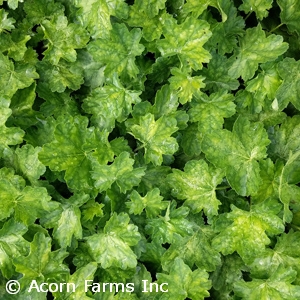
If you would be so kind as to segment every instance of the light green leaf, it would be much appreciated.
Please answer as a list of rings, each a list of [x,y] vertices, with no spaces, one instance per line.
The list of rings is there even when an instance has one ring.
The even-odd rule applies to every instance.
[[[226,173],[226,177],[230,184],[237,193],[243,196],[255,193],[261,183],[259,174],[260,170],[258,161],[266,157],[266,147],[270,142],[262,123],[250,123],[245,117],[239,117],[234,124],[232,132],[225,130],[216,130],[204,136],[202,144],[202,150],[205,154],[208,160],[220,168],[223,168]],[[218,148],[218,152],[214,150]]]
[[[187,298],[187,297],[193,300],[200,300],[210,296],[208,291],[211,287],[211,282],[208,278],[208,274],[205,270],[197,269],[193,271],[185,264],[181,258],[176,258],[170,270],[169,274],[158,273],[157,275],[158,283],[168,283],[168,293],[163,293],[160,299],[165,300],[171,299],[174,300],[183,300]]]
[[[130,220],[128,215],[124,213],[118,215],[114,213],[108,222],[106,222],[103,233],[99,233],[88,237],[87,242],[90,253],[97,263],[101,264],[101,267],[105,269],[114,266],[122,269],[135,268],[137,264],[136,256],[130,247],[136,245],[140,239],[140,235],[137,226],[128,223]]]
[[[190,122],[198,122],[198,127],[200,132],[204,134],[213,130],[220,130],[223,126],[224,118],[229,118],[235,114],[235,105],[233,101],[234,99],[233,95],[229,94],[225,91],[219,90],[219,92],[210,94],[210,96],[208,96],[204,93],[197,96],[197,97],[191,104],[188,113],[190,117]]]
[[[288,49],[288,44],[284,42],[282,36],[272,34],[267,37],[266,38],[265,33],[262,29],[260,24],[256,27],[247,29],[245,35],[241,38],[239,43],[240,47],[236,48],[234,55],[232,57],[233,63],[230,68],[228,74],[234,78],[238,78],[240,76],[246,81],[254,76],[259,64],[274,60]]]
[[[129,127],[129,133],[131,134],[142,143],[139,148],[145,148],[145,155],[144,155],[146,163],[152,163],[157,166],[162,164],[163,160],[163,155],[171,155],[175,153],[178,149],[178,145],[176,139],[170,136],[179,129],[177,127],[177,122],[175,118],[166,116],[162,116],[156,122],[153,114],[149,113],[144,116],[140,118],[139,125],[136,124]]]
[[[168,175],[168,180],[169,184],[172,189],[172,195],[178,199],[185,200],[185,205],[191,208],[192,213],[200,212],[202,209],[208,217],[218,214],[218,206],[222,203],[217,199],[215,190],[217,185],[222,182],[223,175],[221,170],[210,166],[202,159],[198,161],[192,160],[187,162],[184,168],[184,172],[173,168],[172,174]]]
[[[1,96],[11,98],[15,92],[19,89],[25,88],[29,86],[40,76],[35,72],[35,68],[31,65],[14,63],[4,55],[0,51],[0,74],[1,80],[0,84]]]
[[[267,279],[254,279],[250,282],[246,282],[242,280],[238,282],[234,285],[234,289],[236,296],[242,297],[243,299],[252,300],[260,299],[265,300],[269,299],[276,300],[287,300],[298,299],[300,296],[300,286],[292,284],[295,279],[296,275],[296,271],[291,269],[279,268],[274,274]]]
[[[0,35],[3,32],[9,31],[15,28],[15,26],[13,24],[16,22],[14,18],[10,18],[9,19],[8,14],[4,9],[0,9]]]
[[[177,68],[173,68],[172,70],[171,68],[171,73],[173,76],[169,78],[170,86],[170,88],[177,92],[177,94],[180,100],[179,100],[181,104],[185,104],[186,102],[190,102],[194,94],[196,94],[200,89],[205,87],[205,83],[202,81],[206,78],[202,76],[191,76],[191,72],[184,70],[182,70]]]
[[[94,60],[106,66],[105,71],[105,75],[110,76],[116,72],[123,78],[134,78],[139,72],[138,68],[135,63],[135,57],[141,54],[144,50],[144,46],[139,43],[141,38],[141,30],[136,28],[135,28],[130,31],[129,32],[125,24],[113,24],[112,29],[108,38],[100,38],[96,40],[89,43],[87,47],[88,51],[92,55]]]
[[[12,169],[2,168],[0,174],[0,198],[6,200],[0,202],[0,221],[14,214],[15,221],[20,221],[26,225],[30,225],[34,223],[36,219],[40,217],[52,208],[49,204],[50,197],[48,194],[46,189],[41,187],[37,187],[25,186],[25,182],[23,178],[14,174]]]
[[[273,0],[262,0],[264,1],[258,0],[243,0],[243,4],[239,6],[239,10],[243,10],[247,14],[252,12],[253,11],[254,11],[258,19],[258,20],[262,20],[264,18],[268,16],[269,12],[268,10],[272,7],[272,4]]]
[[[225,89],[230,91],[235,90],[239,87],[239,81],[234,78],[228,75],[228,70],[230,66],[230,61],[224,56],[218,54],[214,52],[211,52],[212,58],[208,64],[207,68],[203,68],[201,72],[206,78],[204,82],[206,85],[206,90],[211,90],[217,93],[221,89]]]
[[[87,279],[89,283],[93,282],[95,271],[96,273],[97,268],[97,264],[95,262],[91,262],[78,269],[71,275],[66,283],[70,283],[70,291],[64,288],[62,292],[56,292],[52,294],[55,296],[55,299],[61,299],[76,300],[78,299],[83,300],[87,300],[94,299],[87,296],[86,297],[85,286],[85,282]],[[74,286],[74,289],[72,289],[72,286]]]
[[[134,6],[135,6],[137,10],[145,12],[145,13],[148,18],[152,18],[156,16],[159,12],[159,10],[161,10],[165,8],[165,4],[166,0],[138,0],[134,2]]]
[[[162,33],[163,29],[163,25],[166,19],[167,17],[168,19],[168,14],[164,11],[159,12],[158,14],[152,17],[149,17],[147,13],[143,10],[140,9],[139,5],[131,5],[129,13],[129,17],[127,21],[130,26],[135,27],[141,27],[143,28],[142,33],[143,37],[149,42],[156,40],[154,39],[159,39]],[[141,1],[140,4],[142,3]]]
[[[233,2],[229,1],[222,1],[222,8],[227,15],[226,21],[213,23],[212,22],[211,27],[212,35],[208,42],[208,45],[212,45],[212,48],[218,49],[218,54],[223,55],[226,53],[231,53],[236,47],[238,41],[238,37],[242,36],[244,34],[244,30],[245,24],[244,20],[241,16],[237,16],[237,10]]]
[[[167,201],[162,201],[163,199],[158,188],[153,188],[155,189],[151,190],[143,197],[136,191],[135,190],[131,193],[130,198],[131,202],[126,202],[126,205],[129,209],[129,213],[131,214],[140,215],[143,211],[145,208],[147,218],[153,218],[156,216],[169,205]]]
[[[73,23],[68,24],[67,16],[59,15],[54,17],[54,19],[50,21],[48,20],[44,20],[41,25],[44,33],[44,39],[48,40],[47,46],[47,50],[43,52],[45,58],[43,59],[50,61],[50,63],[54,65],[58,65],[59,60],[62,58],[69,62],[75,62],[77,57],[75,49],[79,49],[85,47],[85,46],[89,40],[89,37],[87,33],[80,25]]]
[[[292,102],[295,107],[299,110],[300,108],[300,102],[297,96],[300,91],[299,76],[300,78],[300,61],[295,61],[295,59],[287,57],[282,61],[278,63],[278,71],[280,76],[283,80],[282,85],[277,89],[276,95],[278,102],[278,109],[283,110],[287,106],[289,102]]]
[[[139,103],[141,100],[138,96],[142,93],[139,91],[134,91],[126,89],[121,83],[115,73],[113,79],[113,80],[102,87],[97,88],[92,90],[91,94],[89,94],[87,98],[85,98],[82,106],[85,111],[93,115],[92,120],[95,126],[98,126],[100,129],[105,130],[112,131],[115,126],[115,121],[124,122],[127,118],[130,113],[131,113],[133,104]]]
[[[185,207],[180,207],[176,209],[176,202],[172,201],[169,205],[167,209],[164,217],[160,216],[156,218],[147,220],[147,224],[145,228],[147,233],[151,235],[153,241],[158,242],[161,244],[166,243],[173,243],[176,235],[187,236],[191,235],[193,232],[193,224],[186,219],[189,213],[189,209]]]
[[[44,145],[42,150],[39,154],[39,158],[43,164],[50,167],[51,171],[61,171],[65,170],[65,179],[70,188],[77,190],[89,190],[93,188],[93,181],[90,173],[92,170],[92,157],[96,156],[100,163],[106,164],[107,162],[112,160],[113,154],[107,140],[107,134],[103,133],[99,133],[93,128],[87,128],[88,122],[88,118],[81,116],[72,117],[67,115],[59,118],[58,119],[54,134],[54,138],[51,142]]]
[[[300,256],[299,250],[300,232],[295,232],[291,231],[287,234],[283,233],[281,236],[277,237],[277,243],[273,249],[267,249],[263,254],[256,258],[250,265],[252,277],[257,278],[267,278],[271,276],[276,273],[277,269],[281,266],[287,269],[291,268],[297,271],[297,275],[296,280],[293,284],[299,285],[300,279]]]
[[[223,218],[219,218],[216,222],[216,230],[221,232],[212,241],[213,248],[221,252],[225,255],[232,254],[235,250],[240,255],[245,262],[248,262],[257,256],[263,253],[266,245],[270,244],[270,240],[267,234],[274,235],[282,233],[285,228],[281,219],[276,215],[281,211],[281,206],[277,201],[268,199],[261,203],[252,206],[250,211],[246,211],[239,209],[233,205],[231,205],[231,212],[226,214],[225,217],[225,224]]]
[[[37,64],[39,74],[42,81],[47,84],[52,92],[57,92],[61,93],[65,91],[67,87],[73,90],[78,90],[84,81],[83,76],[83,71],[82,67],[77,64],[69,63],[61,59],[57,65],[53,65],[46,61],[42,61]]]
[[[203,48],[203,46],[211,36],[211,32],[209,30],[209,24],[205,21],[188,17],[185,22],[179,25],[176,23],[174,19],[167,19],[164,25],[163,34],[165,38],[157,41],[157,48],[161,53],[163,57],[167,56],[171,56],[178,55],[179,58],[182,64],[186,65],[187,64],[194,70],[202,69],[202,63],[206,63],[210,61],[211,56],[209,52]]]
[[[93,166],[92,177],[95,181],[95,186],[100,192],[105,191],[110,188],[115,181],[120,189],[121,193],[125,193],[128,189],[129,190],[134,186],[138,185],[140,181],[142,176],[144,175],[145,167],[133,168],[134,160],[129,157],[130,156],[128,152],[122,152],[119,156],[115,158],[114,162],[110,165],[106,165],[94,164]]]
[[[227,17],[222,8],[220,4],[221,1],[215,0],[187,0],[183,7],[182,8],[182,13],[184,14],[191,13],[192,16],[196,19],[210,6],[214,7],[219,10],[220,13],[222,17],[222,21],[225,22],[227,18]]]
[[[297,0],[278,0],[276,1],[279,6],[281,10],[280,17],[282,23],[286,24],[290,32],[292,32],[296,31],[299,36],[300,32],[300,25],[298,21],[298,20],[300,16],[300,2]]]
[[[23,236],[26,232],[27,228],[24,224],[17,222],[13,219],[9,219],[3,226],[0,230],[0,254],[1,264],[0,268],[2,275],[6,278],[11,278],[14,273],[14,266],[12,260],[17,257],[23,255],[27,255],[29,251],[29,242],[24,239]]]
[[[164,253],[162,257],[162,265],[164,270],[168,270],[173,263],[174,259],[177,257],[181,258],[190,268],[193,268],[195,264],[199,269],[204,269],[209,272],[214,271],[221,262],[219,252],[212,247],[210,242],[213,234],[212,230],[207,226],[202,226],[197,229],[192,235],[183,237],[179,237],[177,236],[171,246]]]
[[[63,262],[68,253],[63,250],[58,250],[51,252],[51,239],[47,237],[42,233],[36,233],[33,240],[30,245],[30,252],[28,256],[20,256],[14,259],[14,264],[16,267],[17,272],[23,274],[21,287],[29,287],[31,280],[35,280],[40,283],[45,282],[49,280],[53,280],[57,279],[64,280],[69,272],[68,268]]]

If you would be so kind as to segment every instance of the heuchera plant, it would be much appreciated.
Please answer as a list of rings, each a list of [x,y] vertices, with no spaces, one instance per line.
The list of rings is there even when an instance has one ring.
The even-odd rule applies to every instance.
[[[300,299],[300,49],[300,0],[68,0],[0,0],[0,299],[94,299],[98,300],[127,299],[210,299]],[[96,292],[84,289],[85,280],[98,283],[134,283],[134,291]],[[33,279],[39,283],[74,283],[77,290],[47,293],[28,288]],[[4,288],[8,280],[19,280],[22,289],[18,295],[8,295]],[[142,286],[146,281],[159,284],[168,283],[168,291],[144,291]]]

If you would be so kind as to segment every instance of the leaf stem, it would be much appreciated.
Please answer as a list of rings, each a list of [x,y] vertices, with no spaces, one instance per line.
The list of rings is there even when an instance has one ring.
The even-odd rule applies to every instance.
[[[271,33],[275,31],[283,25],[284,25],[284,23],[280,23],[279,25],[274,28],[270,31],[268,32]]]
[[[246,21],[252,13],[254,11],[250,11],[245,18],[244,21]]]

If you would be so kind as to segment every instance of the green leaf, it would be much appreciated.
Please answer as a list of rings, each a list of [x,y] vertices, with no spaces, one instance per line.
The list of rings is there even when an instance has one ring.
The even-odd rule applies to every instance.
[[[4,9],[0,9],[0,35],[3,32],[9,31],[15,28],[15,26],[13,24],[16,22],[15,19],[11,18],[8,18],[8,14]]]
[[[220,130],[222,127],[224,122],[224,118],[229,118],[235,114],[235,105],[233,101],[234,99],[233,95],[229,94],[225,91],[220,90],[219,92],[210,94],[210,97],[203,93],[197,96],[196,100],[192,102],[190,108],[188,112],[190,117],[190,122],[198,122],[199,131],[203,133],[209,132],[213,130]]]
[[[218,54],[214,52],[211,52],[212,58],[208,64],[207,67],[202,69],[202,73],[206,78],[204,82],[206,85],[206,90],[211,90],[217,93],[220,89],[231,90],[236,90],[239,86],[239,82],[234,78],[228,75],[228,69],[230,65],[230,61],[224,56]]]
[[[179,25],[172,19],[167,19],[164,25],[163,34],[165,38],[157,41],[157,48],[161,53],[163,57],[167,56],[171,56],[178,55],[179,58],[182,64],[190,66],[193,70],[197,70],[202,69],[202,63],[206,63],[210,61],[211,56],[208,51],[203,48],[203,46],[211,36],[211,32],[209,30],[209,25],[206,21],[194,19],[195,18],[188,17],[185,22]]]
[[[145,13],[148,18],[152,18],[156,16],[159,12],[159,10],[161,10],[165,8],[165,4],[166,0],[136,0],[134,4],[137,10],[145,12]]]
[[[300,108],[300,103],[297,94],[300,92],[299,87],[299,80],[298,80],[300,72],[300,61],[296,61],[292,58],[285,58],[284,60],[278,63],[278,70],[279,74],[283,81],[281,85],[276,92],[276,96],[278,100],[278,109],[283,110],[287,106],[289,102],[292,102],[295,107],[299,110]]]
[[[265,38],[265,33],[262,29],[260,24],[256,27],[247,29],[245,35],[241,38],[239,43],[241,47],[237,48],[237,49],[232,57],[233,62],[229,70],[228,74],[234,78],[238,78],[240,76],[246,81],[254,76],[259,64],[274,60],[288,49],[288,44],[284,42],[282,36],[272,34]]]
[[[150,18],[146,11],[147,9],[146,7],[145,10],[141,10],[139,6],[146,1],[140,2],[139,5],[131,5],[129,13],[129,17],[127,21],[130,26],[135,27],[141,27],[143,28],[142,33],[143,39],[144,37],[146,41],[150,42],[160,38],[161,35],[163,30],[163,25],[165,21],[168,16],[165,11],[162,11]]]
[[[236,254],[232,254],[234,255],[229,255],[222,257],[222,264],[218,266],[215,272],[213,272],[211,277],[213,288],[211,296],[216,299],[232,299],[231,294],[233,289],[233,285],[238,282],[243,278],[243,271],[247,271],[248,269],[242,259]]]
[[[215,190],[217,185],[222,182],[223,175],[221,170],[208,165],[204,160],[192,160],[187,162],[184,168],[184,172],[183,172],[174,168],[172,174],[168,175],[168,180],[169,184],[172,189],[172,195],[178,199],[185,200],[185,205],[191,208],[192,213],[200,212],[202,209],[208,217],[218,214],[218,206],[222,203],[217,199]]]
[[[2,97],[6,97],[11,98],[18,89],[22,89],[27,87],[31,85],[35,81],[33,80],[39,77],[37,73],[36,74],[35,69],[32,65],[14,63],[0,52],[0,73],[1,81],[0,85],[1,93]]]
[[[36,233],[33,240],[30,245],[30,252],[28,256],[20,256],[14,259],[14,264],[18,273],[24,274],[21,280],[23,284],[20,286],[26,286],[26,287],[30,285],[31,280],[35,280],[40,283],[45,282],[49,280],[53,280],[57,279],[64,280],[69,271],[68,267],[62,262],[68,254],[68,253],[62,250],[51,251],[51,239],[43,234],[41,233]]]
[[[0,268],[2,275],[6,278],[10,278],[14,274],[14,270],[13,259],[19,256],[28,254],[29,250],[29,242],[24,239],[23,236],[26,232],[27,228],[24,224],[17,222],[13,219],[9,219],[3,226],[0,230],[0,252],[1,264]]]
[[[282,220],[277,215],[281,209],[281,205],[277,201],[269,200],[265,200],[264,202],[252,206],[250,211],[246,211],[239,209],[233,205],[231,205],[231,212],[226,214],[223,219],[219,218],[216,222],[216,230],[221,232],[212,241],[212,245],[216,250],[220,251],[225,255],[232,254],[235,250],[240,255],[245,262],[249,261],[253,258],[261,254],[265,250],[265,246],[271,242],[267,234],[274,235],[282,233],[284,230],[284,226]]]
[[[84,81],[83,76],[83,71],[82,67],[76,64],[69,63],[63,60],[59,60],[58,65],[53,65],[46,61],[39,62],[37,66],[41,81],[45,82],[49,87],[52,92],[57,92],[61,93],[65,91],[67,87],[73,90],[78,90]]]
[[[208,40],[208,45],[213,45],[213,48],[217,48],[220,55],[224,55],[226,53],[231,53],[236,47],[238,42],[238,38],[244,34],[244,30],[245,24],[244,20],[241,16],[237,16],[237,10],[232,1],[222,1],[222,8],[227,15],[226,21],[213,23],[211,26],[212,35],[209,41]]]
[[[89,200],[89,195],[80,194],[76,194],[68,199],[61,199],[62,203],[60,207],[56,211],[52,211],[50,216],[45,217],[47,218],[46,223],[44,223],[42,218],[41,223],[47,228],[54,228],[53,233],[53,237],[57,240],[59,244],[62,248],[66,248],[71,245],[73,236],[76,239],[81,239],[82,237],[81,212],[79,208],[81,206]]]
[[[192,234],[193,230],[193,224],[185,218],[189,215],[189,209],[185,207],[180,207],[176,209],[176,202],[172,201],[169,205],[165,213],[165,217],[159,216],[156,218],[147,220],[147,224],[145,228],[147,233],[148,233],[152,236],[152,240],[156,242],[163,243],[173,243],[176,235],[186,236]]]
[[[195,94],[202,88],[206,85],[202,82],[205,78],[202,76],[191,76],[190,72],[176,68],[172,68],[174,69],[171,69],[171,73],[173,76],[169,78],[170,86],[170,88],[175,90],[180,100],[179,100],[181,104],[185,104],[186,102],[190,102],[194,94]]]
[[[300,275],[299,273],[300,269],[299,246],[298,248],[299,240],[299,232],[290,231],[290,232],[286,234],[284,232],[281,236],[277,237],[277,242],[274,249],[267,249],[263,254],[256,258],[250,265],[252,277],[259,278],[267,278],[271,276],[276,273],[277,269],[281,266],[287,269],[291,268],[297,271],[297,275],[296,280],[293,284],[299,285],[300,279]]]
[[[272,7],[272,4],[273,0],[262,0],[264,1],[258,0],[243,0],[243,4],[239,6],[239,10],[243,10],[246,13],[250,13],[253,11],[254,11],[258,19],[261,20],[266,17],[268,16],[269,12],[268,10]]]
[[[65,179],[70,188],[77,190],[88,190],[92,189],[94,184],[90,174],[92,170],[92,163],[93,155],[97,157],[100,163],[106,163],[112,160],[112,153],[107,140],[107,134],[98,133],[94,128],[87,128],[88,122],[88,118],[81,116],[72,117],[67,115],[59,118],[55,129],[53,141],[44,145],[42,150],[39,154],[39,158],[43,164],[50,167],[51,171],[61,171],[65,170]]]
[[[46,189],[41,187],[37,187],[25,186],[25,182],[23,178],[14,174],[12,170],[6,168],[2,168],[0,172],[1,176],[0,183],[0,198],[6,200],[0,202],[0,221],[14,214],[15,220],[24,223],[25,225],[29,225],[34,224],[35,220],[51,209],[51,207],[49,204],[50,197],[48,194]]]
[[[234,290],[236,295],[245,299],[253,300],[260,299],[284,300],[297,299],[300,297],[300,286],[294,285],[291,283],[295,280],[296,272],[290,268],[289,269],[279,268],[274,274],[267,279],[254,279],[250,282],[246,282],[242,280],[238,282],[234,285]]]
[[[138,68],[135,63],[135,57],[141,54],[145,47],[141,44],[139,42],[141,38],[141,30],[136,28],[129,31],[125,25],[126,24],[113,24],[112,29],[108,38],[100,38],[96,40],[89,43],[87,47],[88,51],[93,57],[96,62],[100,62],[101,64],[106,66],[105,71],[105,75],[110,76],[116,72],[122,77],[129,78],[134,78],[139,72]]]
[[[202,149],[209,161],[220,168],[225,170],[227,179],[235,191],[239,194],[243,196],[252,194],[258,189],[261,182],[259,173],[260,171],[258,161],[266,157],[266,147],[270,142],[267,136],[267,134],[261,123],[250,123],[245,117],[239,117],[234,124],[232,132],[225,130],[220,130],[211,132],[204,137],[202,144]],[[218,152],[214,150],[218,148]]]
[[[129,190],[134,186],[138,185],[140,181],[142,176],[144,175],[145,167],[133,168],[134,160],[129,157],[130,156],[128,152],[122,152],[119,156],[115,158],[114,162],[110,165],[106,165],[94,164],[93,166],[92,177],[95,181],[95,186],[100,192],[105,191],[110,188],[115,181],[120,189],[121,193],[125,193],[128,189]]]
[[[162,265],[164,270],[168,270],[173,263],[174,259],[179,256],[191,269],[195,265],[199,268],[210,272],[215,270],[217,266],[221,264],[220,256],[219,252],[211,246],[212,230],[207,226],[202,226],[197,229],[192,235],[183,237],[176,237],[172,244],[162,256]]]
[[[182,13],[184,14],[191,13],[194,18],[196,19],[210,6],[214,7],[219,10],[220,13],[222,17],[222,21],[225,22],[227,18],[227,17],[222,8],[220,4],[220,1],[216,0],[199,0],[201,1],[195,0],[187,0],[183,7],[182,8]]]
[[[114,266],[122,269],[135,268],[137,264],[136,256],[130,247],[136,245],[140,239],[140,235],[137,226],[128,223],[130,220],[128,215],[124,213],[117,215],[115,212],[106,224],[102,233],[92,235],[87,238],[87,244],[88,244],[90,253],[97,263],[101,264],[101,267],[105,269]]]
[[[44,33],[44,38],[48,41],[47,46],[47,50],[43,52],[45,58],[43,59],[50,61],[50,63],[54,65],[58,65],[59,60],[62,58],[69,62],[75,62],[77,57],[75,49],[79,49],[85,47],[85,46],[89,40],[89,37],[87,33],[80,25],[73,23],[68,24],[68,21],[66,17],[62,15],[57,15],[59,16],[54,16],[54,19],[50,21],[48,20],[44,20],[41,25]]]
[[[159,298],[163,300],[166,299],[183,300],[187,298],[187,297],[193,300],[198,300],[203,299],[209,296],[209,290],[211,286],[211,282],[208,278],[208,273],[201,269],[197,269],[193,271],[184,263],[182,259],[176,258],[170,270],[169,274],[158,273],[157,275],[158,283],[168,283],[168,292],[164,294]]]
[[[142,93],[139,91],[132,91],[124,87],[121,83],[115,73],[113,79],[113,80],[102,87],[99,87],[93,90],[90,95],[84,99],[84,102],[82,106],[85,111],[93,115],[92,119],[93,123],[101,129],[105,130],[112,131],[115,126],[115,121],[124,122],[127,118],[130,113],[131,113],[133,104],[139,103],[141,100],[138,96]]]
[[[46,170],[46,167],[40,162],[38,158],[38,154],[41,150],[40,146],[35,148],[32,145],[28,144],[21,147],[22,148],[17,148],[15,152],[15,157],[14,157],[12,162],[11,163],[14,168],[18,173],[22,174],[24,178],[26,178],[29,182],[33,184],[37,184],[37,180],[41,177],[40,176],[44,174]]]
[[[170,136],[179,129],[177,127],[177,122],[175,118],[164,116],[160,117],[156,122],[153,114],[149,113],[144,116],[140,118],[139,126],[136,124],[129,127],[129,133],[131,134],[142,143],[139,148],[145,148],[145,157],[146,163],[152,162],[155,166],[161,165],[163,161],[163,155],[171,155],[175,153],[178,149],[178,145],[175,138]]]
[[[126,205],[129,209],[129,213],[131,214],[140,215],[143,211],[145,208],[147,218],[153,218],[157,216],[162,210],[166,209],[168,205],[168,201],[162,201],[163,197],[161,195],[160,197],[160,192],[158,188],[149,191],[144,197],[140,196],[138,192],[134,190],[131,194],[130,197],[131,202],[126,202]]]
[[[298,19],[300,15],[299,8],[300,10],[300,2],[297,0],[284,0],[286,1],[280,0],[276,1],[279,6],[281,10],[280,14],[280,18],[282,23],[286,24],[290,32],[296,31],[298,35],[299,33],[300,35],[300,29]]]
[[[9,107],[9,101],[6,100],[2,98],[0,98],[0,157],[4,156],[3,155],[3,151],[8,148],[9,145],[16,145],[22,143],[23,139],[24,131],[17,127],[6,127],[5,124],[8,118],[11,114],[12,112],[10,108]]]
[[[78,300],[76,299],[86,300],[93,299],[87,296],[86,297],[85,287],[85,283],[86,279],[89,282],[93,281],[95,272],[96,272],[97,268],[97,264],[93,262],[91,262],[82,267],[78,269],[70,276],[69,275],[69,279],[66,283],[70,283],[70,291],[66,290],[68,289],[63,289],[63,291],[61,292],[52,293],[57,297],[54,299],[59,299]],[[74,286],[74,289],[72,289],[72,286]]]

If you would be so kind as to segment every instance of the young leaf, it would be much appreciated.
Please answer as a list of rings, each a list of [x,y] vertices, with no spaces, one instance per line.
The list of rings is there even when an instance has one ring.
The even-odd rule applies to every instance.
[[[162,201],[163,197],[161,195],[160,197],[160,192],[158,188],[154,188],[154,189],[148,192],[145,196],[145,197],[140,196],[138,192],[134,190],[131,194],[130,197],[131,202],[126,202],[126,205],[129,209],[129,213],[132,214],[141,214],[145,208],[147,218],[153,218],[155,217],[163,210],[168,207],[168,202],[166,201]]]

